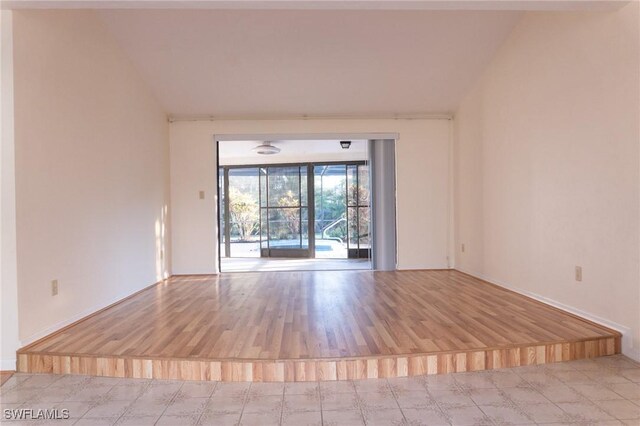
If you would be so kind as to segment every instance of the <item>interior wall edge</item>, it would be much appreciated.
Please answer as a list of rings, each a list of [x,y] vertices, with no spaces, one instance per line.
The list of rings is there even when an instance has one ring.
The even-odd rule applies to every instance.
[[[555,300],[501,281],[481,273],[476,272],[462,267],[456,267],[454,269],[487,282],[517,293],[526,296],[543,303],[573,314],[590,321],[622,333],[622,354],[636,361],[640,362],[640,350],[632,347],[633,337],[631,328],[591,313],[557,301]]]
[[[0,370],[16,370],[15,352],[19,346],[19,328],[17,265],[16,206],[14,109],[13,35],[13,15],[11,11],[5,10],[0,10],[1,30],[1,61],[2,69],[0,73],[1,78],[0,89],[0,135],[1,140],[0,153],[0,194],[0,298],[2,317],[0,321],[1,326],[0,357]]]
[[[457,232],[456,225],[456,164],[455,157],[456,153],[455,149],[456,141],[456,125],[455,118],[453,115],[449,121],[449,152],[448,165],[449,169],[447,193],[448,191],[448,216],[447,231],[448,235],[447,242],[447,265],[449,269],[455,269],[456,263]]]

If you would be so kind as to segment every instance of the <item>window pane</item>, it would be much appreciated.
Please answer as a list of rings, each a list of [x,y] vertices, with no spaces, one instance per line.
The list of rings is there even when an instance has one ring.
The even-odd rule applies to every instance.
[[[348,238],[349,248],[352,249],[357,248],[358,240],[358,224],[357,207],[348,207]]]
[[[267,204],[267,169],[265,168],[260,168],[259,172],[260,180],[260,206],[264,208]]]
[[[228,197],[229,219],[230,243],[230,257],[254,257],[259,256],[259,188],[259,170],[255,168],[231,168],[228,172],[228,194],[224,194]]]
[[[302,237],[301,241],[302,245],[301,243],[302,248],[308,248],[309,244],[309,233],[308,208],[302,208],[301,210],[302,220],[301,237]]]
[[[296,206],[300,206],[300,184],[299,167],[269,167],[268,172],[269,181],[268,184],[269,195],[268,200],[269,206],[275,207]]]
[[[269,247],[268,242],[268,232],[267,234],[268,226],[267,228],[268,223],[267,210],[266,208],[262,208],[261,211],[261,248],[266,249]]]
[[[358,231],[359,236],[360,248],[370,248],[370,211],[369,207],[361,207],[357,209],[359,214],[358,218],[359,222]]]
[[[315,258],[347,258],[347,251],[346,247],[347,235],[346,206],[346,165],[320,165],[314,167],[315,237]]]
[[[353,206],[357,205],[357,165],[347,165],[347,201],[349,206]]]
[[[218,200],[218,211],[220,220],[219,239],[219,248],[221,256],[226,256],[225,249],[225,233],[226,225],[224,211],[225,200],[224,187],[224,168],[219,168],[218,175],[218,189],[219,193]]]
[[[306,166],[302,166],[299,168],[300,172],[300,189],[301,205],[304,206],[308,206],[307,175],[307,168]]]
[[[270,239],[269,243],[271,249],[278,248],[300,248],[300,208],[274,208],[269,210],[269,233]]]
[[[367,165],[358,165],[358,204],[363,206],[369,205],[369,170]]]

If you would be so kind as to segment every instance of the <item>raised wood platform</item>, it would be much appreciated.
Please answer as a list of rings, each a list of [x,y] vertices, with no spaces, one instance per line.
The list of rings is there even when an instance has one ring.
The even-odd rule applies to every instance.
[[[481,370],[547,363],[620,353],[620,333],[456,271],[410,271],[388,272],[354,271],[319,271],[224,274],[218,276],[176,277],[159,284],[26,347],[18,351],[18,371],[142,378],[238,381],[311,381],[393,377]]]

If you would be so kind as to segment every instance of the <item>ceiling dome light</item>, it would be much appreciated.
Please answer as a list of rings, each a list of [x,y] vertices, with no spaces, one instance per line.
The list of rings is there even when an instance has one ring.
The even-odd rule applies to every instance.
[[[271,155],[279,153],[281,151],[280,148],[271,145],[271,142],[265,142],[260,145],[259,145],[252,149],[252,150],[258,154],[263,155]]]

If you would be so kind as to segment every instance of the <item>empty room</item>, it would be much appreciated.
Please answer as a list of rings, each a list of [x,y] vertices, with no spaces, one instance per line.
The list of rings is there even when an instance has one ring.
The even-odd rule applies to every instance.
[[[461,0],[120,0],[16,0],[0,2],[1,63],[0,84],[0,422],[9,424],[146,425],[495,425],[511,424],[640,425],[640,2],[616,0]]]

